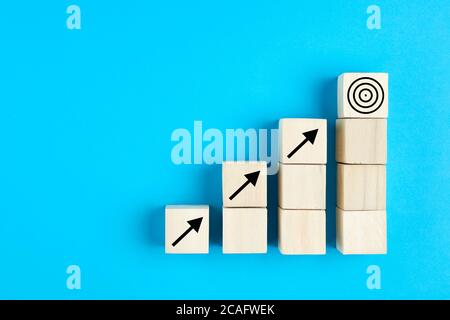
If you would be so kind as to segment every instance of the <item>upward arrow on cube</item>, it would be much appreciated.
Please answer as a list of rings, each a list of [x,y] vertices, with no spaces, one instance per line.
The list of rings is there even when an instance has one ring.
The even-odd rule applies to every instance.
[[[255,187],[260,173],[260,171],[256,171],[248,174],[243,175],[247,178],[247,181],[236,190],[229,198],[231,200],[232,200],[244,189],[251,183]]]
[[[312,144],[314,144],[318,131],[318,129],[314,129],[309,131],[303,132],[303,136],[306,138],[290,152],[287,157],[290,158],[299,150],[309,141]]]
[[[203,217],[199,217],[201,218],[198,218],[190,220],[187,221],[190,226],[187,230],[176,239],[172,244],[173,248],[174,247],[188,234],[193,230],[195,230],[198,234],[200,227],[201,223],[203,219]]]

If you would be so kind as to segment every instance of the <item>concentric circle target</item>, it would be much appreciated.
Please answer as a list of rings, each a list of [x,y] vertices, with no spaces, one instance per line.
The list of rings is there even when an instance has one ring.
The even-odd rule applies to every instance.
[[[348,102],[353,109],[357,112],[363,114],[370,114],[376,111],[380,108],[383,103],[384,99],[384,91],[380,83],[376,80],[372,78],[368,77],[361,77],[352,82],[347,92],[347,98]]]

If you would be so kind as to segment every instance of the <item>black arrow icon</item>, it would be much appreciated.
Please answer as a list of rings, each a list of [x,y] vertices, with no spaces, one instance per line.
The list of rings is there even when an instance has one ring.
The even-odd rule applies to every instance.
[[[314,129],[314,130],[303,132],[305,139],[289,153],[287,157],[290,158],[301,148],[309,141],[312,144],[314,144],[318,131],[318,129]]]
[[[198,233],[200,226],[202,222],[203,217],[202,217],[186,221],[190,226],[187,230],[176,239],[172,244],[173,248],[174,247],[189,233],[193,230],[194,230]]]
[[[248,174],[243,175],[247,178],[247,181],[242,185],[229,197],[229,200],[233,200],[245,187],[251,183],[255,187],[260,173],[260,171],[256,171]]]

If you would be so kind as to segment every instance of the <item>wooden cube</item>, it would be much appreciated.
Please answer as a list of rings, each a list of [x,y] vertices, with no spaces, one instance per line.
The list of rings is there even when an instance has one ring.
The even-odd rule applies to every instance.
[[[165,209],[165,253],[179,253],[183,254],[188,253],[208,253],[209,249],[209,206],[205,205],[167,205]]]
[[[283,209],[307,209],[324,210],[326,207],[326,165],[317,165],[309,164],[305,165],[285,164],[280,164],[278,177],[279,185],[279,206]]]
[[[223,162],[222,171],[223,199],[223,207],[267,207],[267,163],[263,161],[238,161],[236,162]]]
[[[327,164],[327,119],[311,119],[291,118],[289,119],[282,119],[279,121],[280,161],[281,163],[290,164]]]
[[[337,206],[344,210],[385,210],[386,206],[386,165],[360,165],[338,164],[337,167]]]
[[[338,79],[338,118],[388,118],[388,73],[342,73]]]
[[[387,254],[387,235],[386,212],[382,210],[378,211],[347,211],[337,208],[336,216],[337,222],[337,248],[344,254]]]
[[[227,208],[223,207],[223,253],[267,253],[267,208]]]
[[[337,119],[336,124],[336,161],[349,164],[386,164],[387,158],[387,119]]]
[[[278,235],[279,249],[282,254],[291,255],[324,254],[326,253],[326,216],[324,210],[287,210],[279,208],[278,213]]]

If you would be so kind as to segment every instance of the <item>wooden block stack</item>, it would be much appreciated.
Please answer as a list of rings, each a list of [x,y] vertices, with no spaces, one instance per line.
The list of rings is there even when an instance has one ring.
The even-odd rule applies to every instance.
[[[279,186],[278,233],[279,250],[283,254],[326,254],[326,217],[325,213],[326,203],[326,173],[327,151],[327,124],[325,119],[281,119],[279,123],[280,141]]]
[[[241,161],[239,162],[223,162],[222,172],[223,190],[223,253],[267,253],[267,162],[248,161],[248,162]]]
[[[387,142],[388,88],[388,73],[343,73],[338,80],[338,118],[336,122],[336,148],[337,174],[337,247],[344,254],[385,254],[387,250],[386,221],[386,176]]]

